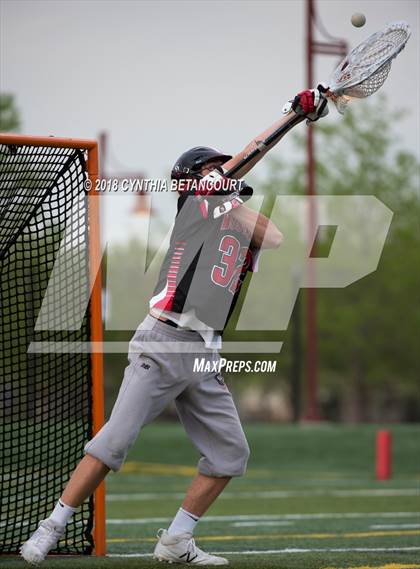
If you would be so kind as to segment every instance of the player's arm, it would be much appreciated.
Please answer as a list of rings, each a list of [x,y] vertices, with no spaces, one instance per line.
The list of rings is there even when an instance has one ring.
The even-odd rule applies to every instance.
[[[287,114],[257,136],[240,152],[223,164],[223,171],[227,172],[238,165],[255,151],[255,156],[236,171],[231,177],[236,178],[241,178],[247,174],[265,155],[268,151],[272,148],[296,125],[306,118],[313,121],[328,113],[327,100],[324,95],[326,89],[323,85],[319,85],[317,89],[303,91],[296,96],[284,110]],[[274,134],[278,131],[281,134]],[[289,123],[290,128],[286,128]]]
[[[246,184],[244,180],[238,180],[239,187],[233,192],[222,195],[221,201],[219,195],[207,195],[200,204],[200,209],[205,209],[205,217],[216,219],[229,214],[239,223],[243,231],[249,235],[251,246],[258,249],[265,248],[278,248],[283,239],[283,235],[271,220],[262,214],[244,206],[244,202],[250,198],[253,194],[253,189]],[[212,172],[202,180],[206,180],[212,176],[213,180],[217,178],[227,180],[218,172]]]
[[[239,170],[235,173],[234,178],[241,178],[247,174],[265,155],[265,154],[279,142],[280,138],[267,145],[263,142],[278,129],[290,121],[292,115],[288,115],[275,122],[274,124],[265,130],[251,141],[246,146],[243,150],[234,156],[227,162],[223,164],[223,170],[226,172],[237,165],[257,148],[261,151],[251,160]],[[293,116],[297,115],[292,110]]]
[[[252,196],[252,188],[241,179],[240,184],[242,189],[229,194],[225,195],[225,199],[220,200],[219,196],[214,196],[198,197],[200,210],[202,217],[209,218],[214,220],[226,215],[232,216],[239,224],[244,232],[249,235],[251,246],[258,249],[265,248],[275,248],[279,247],[283,239],[283,235],[271,220],[262,214],[251,209],[245,206],[244,202]],[[217,176],[221,176],[219,172]]]
[[[259,249],[278,248],[283,240],[283,235],[272,221],[262,214],[251,209],[242,204],[241,206],[233,210],[231,214],[244,228],[248,232],[251,237],[250,245]]]

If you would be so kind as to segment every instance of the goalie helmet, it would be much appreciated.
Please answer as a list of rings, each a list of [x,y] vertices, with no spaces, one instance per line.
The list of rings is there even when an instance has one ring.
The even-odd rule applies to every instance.
[[[205,163],[215,159],[221,159],[224,163],[233,157],[231,155],[223,154],[218,150],[213,148],[201,146],[197,146],[188,150],[181,155],[177,160],[171,171],[171,179],[187,179],[196,177]]]

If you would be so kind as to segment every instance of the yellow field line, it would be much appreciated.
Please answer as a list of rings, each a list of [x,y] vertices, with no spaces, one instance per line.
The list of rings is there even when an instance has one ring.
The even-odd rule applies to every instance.
[[[122,467],[120,472],[127,474],[149,474],[172,475],[186,476],[190,477],[195,475],[198,468],[184,465],[175,465],[155,463],[148,463],[132,461],[127,461]]]
[[[401,531],[395,530],[390,531],[382,531],[362,532],[358,532],[344,533],[340,535],[345,538],[369,537],[381,537],[390,536],[413,535],[420,535],[420,530],[405,530]]]
[[[156,463],[150,463],[139,461],[127,461],[119,471],[126,474],[140,474],[171,475],[176,475],[190,477],[195,475],[197,471],[197,466],[179,465]],[[257,478],[278,477],[278,471],[267,469],[256,469],[250,468],[247,472],[248,476]],[[345,473],[327,472],[319,472],[315,474],[317,479],[334,480],[338,480],[347,476]],[[302,471],[285,471],[280,474],[286,478],[290,476],[302,476]],[[415,476],[406,479],[415,480],[420,479],[420,477]]]
[[[420,569],[420,565],[409,564],[391,563],[393,564],[389,564],[378,566],[368,566],[348,567],[344,569]],[[328,568],[323,568],[326,569],[341,569],[339,568],[330,567]]]
[[[197,472],[197,466],[180,465],[156,463],[149,463],[138,461],[127,461],[119,471],[126,474],[150,474],[167,475],[194,476]],[[277,471],[258,469],[249,469],[247,473],[255,477],[269,477],[278,475]]]
[[[356,532],[340,534],[336,533],[315,533],[289,534],[285,533],[273,534],[245,535],[232,535],[210,536],[200,536],[197,540],[204,541],[229,541],[250,540],[273,539],[327,539],[346,538],[344,539],[367,537],[389,537],[413,535],[420,535],[420,530],[407,530],[403,531],[398,531]],[[137,542],[153,542],[156,538],[115,538],[107,540],[110,543]]]

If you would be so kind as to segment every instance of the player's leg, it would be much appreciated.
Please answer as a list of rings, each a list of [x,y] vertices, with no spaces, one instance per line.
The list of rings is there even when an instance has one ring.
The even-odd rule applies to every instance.
[[[168,533],[172,535],[183,534],[193,534],[196,526],[200,518],[223,490],[230,480],[230,477],[211,477],[198,473],[194,478],[188,489],[184,500],[168,529]]]
[[[182,507],[185,511],[192,512],[198,517],[201,517],[224,489],[231,479],[231,477],[214,477],[208,476],[198,473],[192,482],[187,491]]]
[[[63,503],[73,508],[77,508],[93,493],[109,472],[110,468],[100,460],[87,453],[77,466],[64,490],[60,500]]]
[[[197,547],[192,539],[192,534],[200,518],[223,490],[232,477],[244,474],[249,454],[249,448],[241,426],[238,414],[231,396],[219,374],[195,374],[196,376],[189,386],[176,400],[177,409],[181,420],[187,432],[202,456],[199,462],[198,473],[189,488],[183,503],[168,530],[162,530],[154,554],[156,558],[174,562],[182,562],[186,555],[194,559],[193,563],[215,565],[228,564],[226,559],[207,554]]]
[[[249,448],[234,401],[220,373],[208,373],[206,374],[195,374],[198,378],[176,399],[176,407],[182,423],[188,435],[200,453],[201,457],[198,464],[198,472],[204,476],[218,478],[242,476],[245,472],[249,456]]]
[[[64,533],[67,524],[76,510],[93,492],[109,471],[109,467],[97,459],[89,455],[85,455],[74,471],[61,497],[58,501],[54,509],[48,518],[41,521],[38,528],[26,542],[22,545],[21,554],[26,561],[37,564],[43,560],[51,549],[55,548],[58,542]]]
[[[177,386],[172,384],[162,377],[158,354],[152,358],[139,354],[130,354],[130,365],[126,368],[119,394],[109,420],[96,435],[85,447],[86,454],[74,471],[61,497],[49,518],[41,521],[39,527],[21,548],[22,555],[27,561],[38,563],[44,559],[50,550],[54,548],[65,531],[65,527],[75,510],[96,488],[110,470],[119,471],[129,449],[136,438],[141,427],[155,418],[185,387],[181,381]]]

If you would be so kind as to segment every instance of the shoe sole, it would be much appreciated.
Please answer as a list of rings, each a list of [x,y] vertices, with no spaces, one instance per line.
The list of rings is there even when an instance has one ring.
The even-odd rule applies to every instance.
[[[154,554],[153,559],[154,559],[160,562],[169,563],[167,564],[172,564],[175,562],[173,561],[168,559],[162,558],[164,557],[156,556]],[[185,564],[181,562],[180,562],[180,564]]]
[[[28,553],[29,552],[24,552],[24,548],[22,546],[19,551],[20,555],[24,561],[34,566],[38,566],[45,558],[45,557],[39,560],[28,559],[26,556]]]

